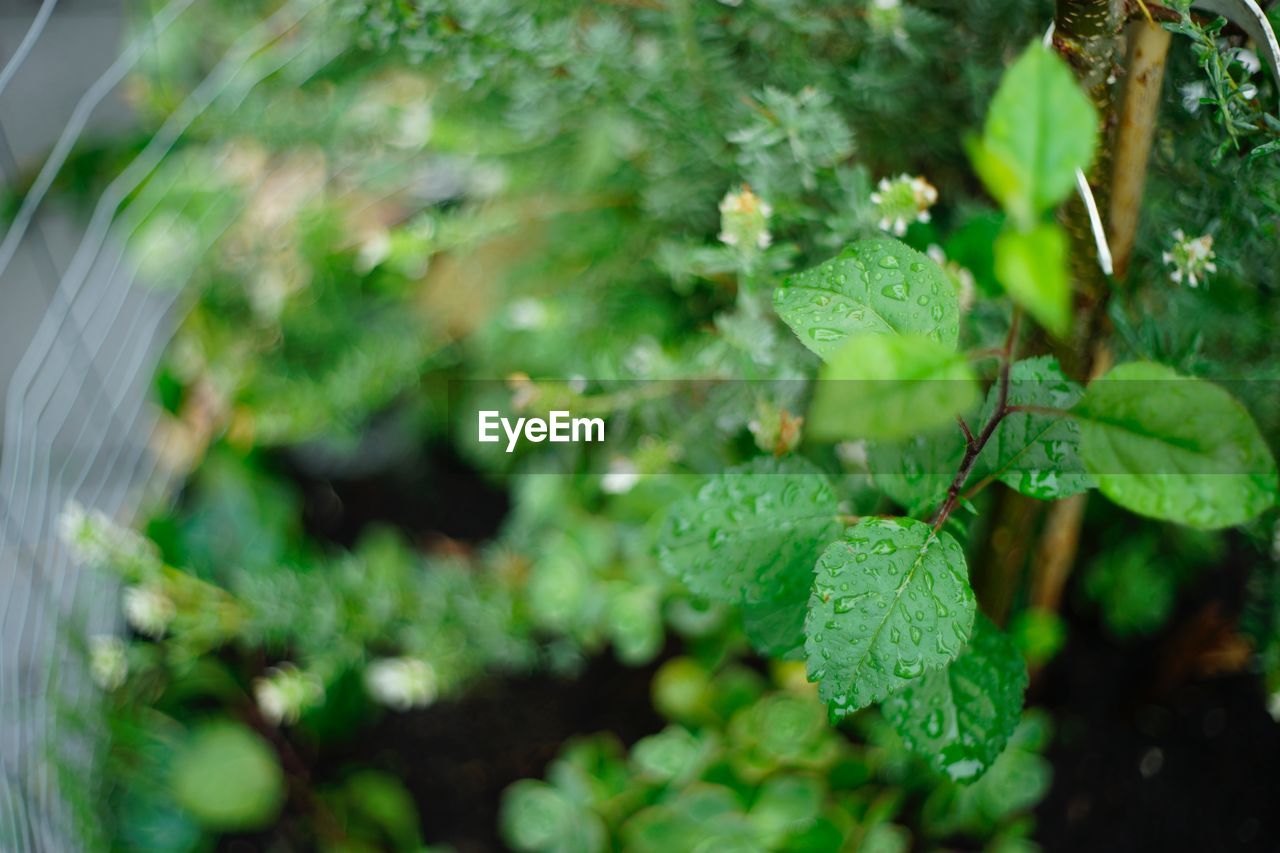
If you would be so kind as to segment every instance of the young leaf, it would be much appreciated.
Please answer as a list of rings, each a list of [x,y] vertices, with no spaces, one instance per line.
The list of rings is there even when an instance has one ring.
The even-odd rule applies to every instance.
[[[967,359],[945,345],[921,336],[864,335],[851,339],[823,368],[809,415],[807,433],[818,440],[839,440],[849,438],[903,439],[954,421],[955,416],[969,409],[977,398],[977,387]]]
[[[1166,366],[1148,362],[1135,362],[1118,366],[1090,385],[1076,411],[1081,420],[1083,462],[1103,493],[1118,504],[1139,514],[1206,529],[1221,528],[1244,522],[1274,505],[1277,494],[1277,471],[1274,458],[1247,410],[1224,390],[1207,381],[1181,376]]]
[[[1055,500],[1082,492],[1091,487],[1092,482],[1079,455],[1080,426],[1073,418],[1035,412],[1012,412],[1004,418],[982,454],[980,465],[990,469],[1005,484],[1025,495],[1042,500]],[[1071,409],[1084,394],[1084,389],[1064,375],[1055,358],[1045,356],[1016,362],[1010,370],[1009,405],[1062,409]],[[996,411],[998,388],[992,388],[978,422],[983,423]]]
[[[694,594],[710,599],[734,603],[771,601],[810,584],[813,564],[824,545],[840,533],[838,500],[826,476],[809,462],[797,457],[761,457],[708,479],[696,494],[674,504],[668,512],[659,541],[659,556],[666,570],[682,579]]]
[[[865,333],[923,335],[954,350],[958,339],[959,312],[957,291],[940,268],[928,256],[892,239],[867,239],[849,246],[842,254],[818,266],[791,277],[774,294],[775,310],[808,348],[827,360],[853,335]]]
[[[925,757],[934,768],[956,782],[971,782],[984,773],[1002,752],[1020,719],[1028,678],[1025,663],[1010,638],[979,613],[968,646],[945,669],[929,672],[882,702],[882,710],[910,750]]]
[[[808,679],[818,682],[820,697],[830,705],[833,714],[841,717],[881,700],[930,671],[947,665],[968,642],[974,617],[975,602],[962,549],[946,531],[934,534],[929,525],[912,519],[864,519],[824,551],[818,562],[805,625]]]
[[[1055,223],[1045,223],[1026,231],[1006,231],[997,238],[994,249],[996,277],[1016,303],[1023,307],[1043,326],[1058,338],[1066,337],[1071,327],[1071,291],[1067,263],[1068,242],[1064,230]]]
[[[972,145],[971,158],[976,171],[992,195],[1025,231],[1032,227],[1040,215],[1056,206],[1073,190],[1076,169],[1085,169],[1092,163],[1098,132],[1098,114],[1065,62],[1049,50],[1037,44],[1030,46],[1006,73],[990,105],[981,139]]]

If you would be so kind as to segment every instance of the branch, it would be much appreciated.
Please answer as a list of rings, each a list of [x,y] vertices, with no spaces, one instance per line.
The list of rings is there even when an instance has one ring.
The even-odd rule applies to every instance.
[[[960,423],[967,440],[966,450],[956,474],[948,488],[947,497],[934,515],[933,530],[935,534],[939,531],[959,501],[960,494],[978,458],[1003,419],[1009,412],[1008,400],[1011,368],[1013,360],[1021,312],[1015,306],[1011,319],[1009,331],[1001,355],[1001,366],[996,409],[979,435],[975,439],[962,418]]]

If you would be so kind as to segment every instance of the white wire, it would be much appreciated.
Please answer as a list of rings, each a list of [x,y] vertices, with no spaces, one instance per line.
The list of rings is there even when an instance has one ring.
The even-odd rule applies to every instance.
[[[44,0],[18,47],[0,72],[0,95],[2,95],[10,81],[16,74],[42,33],[56,6],[58,0]]]
[[[87,236],[86,240],[81,244],[81,248],[77,250],[76,259],[73,264],[77,269],[68,271],[68,276],[64,277],[63,285],[71,278],[71,273],[83,269],[85,275],[89,275],[95,262],[94,259],[100,251],[102,241],[105,240],[105,234],[101,235],[94,233]],[[129,365],[126,371],[126,376],[130,377],[126,383],[126,393],[128,393],[127,386],[132,385],[133,379],[141,370],[145,364],[150,351],[154,349],[159,337],[157,333],[157,329],[159,325],[159,321],[168,310],[166,307],[166,311],[156,316],[156,322],[152,324],[152,328],[146,330],[143,339],[146,343],[138,349],[132,364]],[[49,496],[43,486],[36,487],[33,481],[39,479],[35,476],[36,470],[34,466],[29,466],[29,477],[25,479],[28,490],[27,494],[23,501],[22,511],[23,509],[22,520],[17,527],[17,531],[20,537],[24,529],[26,517],[33,505],[47,503],[46,498]],[[99,450],[95,448],[85,459],[84,465],[76,484],[70,491],[71,495],[77,492],[84,483],[91,472]],[[138,182],[147,175],[155,165],[153,161],[148,167],[139,170],[135,172],[133,169],[126,170],[126,174],[132,175],[136,174]],[[64,593],[64,588],[65,576],[58,578],[57,588],[53,597],[54,602],[60,601]],[[125,431],[128,435],[136,425],[144,409],[141,405],[136,408],[133,418],[129,421],[129,429]],[[44,795],[41,799],[47,802],[52,793],[48,790],[49,786],[50,780],[47,774],[40,774],[44,776],[44,784],[40,786],[44,789]],[[26,419],[20,415],[15,422],[19,425],[17,433],[19,447],[25,444],[22,439],[22,431],[21,426]],[[174,142],[190,121],[186,123],[181,123],[177,125],[166,124],[166,129],[172,127],[178,131],[173,136]],[[47,413],[48,400],[41,407],[41,415],[37,416],[35,433],[38,437],[39,431],[39,426],[43,414]],[[113,411],[118,410],[124,398],[122,398],[112,401],[108,395],[109,408]],[[94,224],[103,229],[109,224],[111,216],[106,217],[105,220],[99,218],[95,215],[95,219],[99,220]],[[30,501],[31,493],[29,491],[37,487],[41,495],[41,501]],[[113,199],[114,203],[112,208],[117,207],[119,203],[131,188],[130,186],[128,190],[121,192]],[[159,149],[159,157],[153,159],[156,163],[167,154],[171,144]],[[279,69],[269,69],[250,84],[250,88],[273,71]],[[127,442],[118,444],[113,455],[113,459],[117,457]],[[19,630],[20,644],[22,644],[21,640],[26,638],[27,632],[25,626]],[[85,254],[86,248],[95,243],[99,244],[94,248],[91,256]],[[104,202],[108,202],[108,198],[104,197],[103,202],[100,202],[98,211],[94,211],[96,215],[100,211],[104,209]],[[113,182],[112,189],[118,190],[122,187],[118,178],[117,181]],[[107,485],[107,481],[104,479],[95,491],[99,492]],[[18,465],[14,465],[15,471],[12,481],[16,487]],[[8,530],[0,530],[0,542],[7,538],[6,534]],[[264,25],[264,28],[268,28],[279,20],[273,16],[272,21]],[[66,315],[70,313],[70,302],[65,305],[64,321]],[[213,86],[214,98],[223,90]],[[140,442],[135,449],[135,453],[141,453],[143,445]],[[171,306],[173,300],[178,299],[178,293],[173,293],[169,301]],[[68,458],[64,463],[63,468],[61,473],[65,474],[66,466],[71,460]],[[136,312],[133,319],[135,324],[141,312]],[[117,352],[117,356],[113,363],[113,367],[119,360],[120,352]],[[24,376],[23,381],[25,384],[27,375],[32,371],[24,371]],[[25,401],[27,394],[25,390],[20,397]],[[83,434],[83,430],[89,423],[82,423],[81,435]],[[25,731],[28,727],[20,722],[20,727]],[[116,312],[118,316],[120,306],[124,303],[118,303]],[[11,386],[11,392],[17,387],[24,387],[20,384],[16,386]],[[78,444],[81,436],[77,436],[77,441],[72,444]],[[20,612],[29,611],[29,608],[23,608]],[[299,55],[305,51],[299,50],[295,55]],[[85,377],[81,374],[81,386]],[[59,332],[63,325],[60,320],[59,327]],[[21,651],[19,653],[17,660],[21,660]],[[251,56],[256,50],[250,51],[248,55]],[[16,693],[21,694],[22,691],[20,687]],[[228,79],[234,78],[235,74],[231,74]],[[75,297],[73,294],[71,302],[75,302]],[[12,444],[5,449],[12,450]],[[55,544],[55,549],[58,549],[61,545]],[[247,94],[248,88],[240,95]],[[62,287],[60,286],[58,293],[62,293]],[[131,323],[130,332],[134,331]],[[195,114],[198,115],[200,110],[196,110]],[[114,269],[113,272],[110,278],[114,278]],[[126,283],[125,288],[127,289],[130,285]],[[4,621],[7,621],[8,614],[7,613]],[[48,695],[43,693],[39,693],[36,695]],[[290,61],[293,57],[290,57],[286,62]],[[91,232],[95,230],[91,225]],[[55,332],[55,339],[59,336]],[[47,354],[48,347],[44,347]],[[26,386],[27,390],[33,386]],[[18,675],[14,671],[11,675]],[[11,431],[10,436],[15,435]],[[21,459],[21,453],[19,453],[19,459]],[[119,497],[123,500],[123,494]],[[9,609],[8,613],[14,612]],[[300,21],[302,16],[298,16]],[[234,70],[238,73],[238,68]],[[139,155],[141,160],[143,155]],[[111,498],[114,502],[115,497]],[[144,163],[149,161],[143,160]],[[125,174],[120,177],[124,178]],[[193,114],[190,118],[194,118]],[[139,162],[135,161],[135,165]],[[94,407],[96,410],[96,403]]]
[[[149,40],[159,37],[194,0],[171,0],[153,20],[153,25],[148,28],[149,39],[139,36],[95,82],[81,98],[27,194],[3,242],[0,242],[0,277],[6,271],[36,211],[68,156],[96,107],[107,94],[114,89],[143,54]]]

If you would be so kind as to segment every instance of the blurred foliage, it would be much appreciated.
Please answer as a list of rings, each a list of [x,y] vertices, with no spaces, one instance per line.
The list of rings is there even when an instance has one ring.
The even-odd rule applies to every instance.
[[[617,838],[626,850],[679,851],[709,849],[823,851],[851,849],[901,851],[957,836],[983,840],[989,849],[1016,850],[1028,844],[1026,812],[1048,791],[1049,767],[1039,753],[1049,739],[1044,717],[1029,712],[1016,731],[1013,744],[978,785],[962,786],[940,782],[908,752],[892,728],[878,717],[862,717],[842,735],[828,727],[823,707],[794,664],[781,665],[771,679],[737,665],[711,670],[686,657],[666,662],[655,680],[655,702],[669,719],[669,726],[625,751],[613,736],[602,734],[570,742],[548,769],[545,782],[524,780],[508,789],[503,806],[503,835],[514,850],[539,851],[603,849],[606,838]]]
[[[1031,809],[1049,787],[1045,719],[1028,711],[991,768],[970,786],[954,785],[908,749],[876,708],[859,711],[835,728],[793,667],[764,677],[744,664],[758,649],[795,651],[808,594],[764,612],[700,597],[658,565],[659,517],[699,494],[703,472],[803,449],[845,515],[928,514],[944,491],[963,443],[805,445],[803,415],[818,362],[773,311],[774,286],[858,241],[894,233],[924,259],[969,354],[998,349],[1010,325],[1006,291],[1058,333],[1067,280],[1018,261],[1065,245],[1050,212],[1069,187],[1060,167],[1043,188],[1001,184],[1024,142],[1053,128],[1019,124],[1028,99],[1067,97],[1047,54],[1027,53],[1040,83],[988,112],[998,81],[1050,19],[1049,0],[756,0],[554,0],[340,0],[316,8],[257,53],[263,81],[203,112],[120,214],[143,279],[182,291],[184,316],[158,377],[166,457],[191,474],[174,504],[157,508],[145,540],[91,515],[69,511],[64,530],[83,560],[121,577],[128,638],[92,637],[88,651],[111,739],[100,784],[105,814],[84,818],[86,844],[128,850],[204,850],[221,831],[262,831],[287,847],[420,850],[432,816],[396,779],[364,767],[313,778],[306,766],[330,744],[376,727],[384,715],[450,701],[479,678],[529,672],[573,673],[606,649],[627,665],[655,661],[672,636],[688,651],[657,671],[653,702],[671,726],[626,750],[606,735],[569,743],[541,781],[521,781],[506,797],[502,832],[517,849],[879,849],[975,842],[1013,851],[1031,846]],[[1274,446],[1280,410],[1275,391],[1280,160],[1259,137],[1277,92],[1216,28],[1185,18],[1173,51],[1134,264],[1108,308],[1116,359],[1161,362],[1186,375],[1228,380]],[[273,460],[282,454],[317,479],[386,478],[444,443],[480,478],[510,492],[512,512],[483,543],[368,524],[350,549],[325,538]],[[1221,559],[1219,535],[1161,534],[1118,512],[1092,519],[1083,539],[1113,543],[1084,571],[1081,589],[1116,634],[1155,632],[1174,609],[1182,582]],[[128,94],[149,129],[159,127],[233,43],[283,4],[260,0],[197,3],[141,62]],[[477,406],[530,412],[556,403],[609,418],[610,450],[560,445],[501,453],[458,438]],[[1259,557],[1251,627],[1273,690],[1280,687],[1275,564]],[[1024,658],[1038,666],[1063,648],[1063,619],[1029,607],[1012,613],[1008,630]],[[1166,259],[1175,232],[1211,236],[1217,269],[1200,288],[1174,285]],[[86,198],[104,170],[141,147],[131,138],[73,161],[71,194]],[[980,549],[986,494],[962,502],[941,535],[971,555]],[[1269,548],[1274,511],[1247,531]],[[1180,94],[1207,76],[1213,105]],[[1025,336],[1038,352],[1052,346],[1038,330]],[[638,392],[630,380],[672,380]],[[243,789],[212,784],[233,773]],[[449,502],[455,482],[432,485]]]

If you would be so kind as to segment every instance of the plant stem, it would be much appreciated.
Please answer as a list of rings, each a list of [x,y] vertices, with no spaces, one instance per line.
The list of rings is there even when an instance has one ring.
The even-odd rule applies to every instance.
[[[980,454],[1009,410],[1008,402],[1010,373],[1015,351],[1021,311],[1015,306],[1011,319],[1010,326],[1001,355],[1001,367],[999,379],[997,405],[990,419],[975,439],[965,422],[960,418],[960,424],[966,436],[966,449],[957,472],[948,489],[946,498],[935,514],[933,524],[933,530],[935,534],[939,531],[959,501],[960,494]]]

